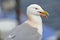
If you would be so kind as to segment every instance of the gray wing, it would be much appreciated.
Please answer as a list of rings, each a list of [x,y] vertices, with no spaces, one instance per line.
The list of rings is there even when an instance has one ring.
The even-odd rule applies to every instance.
[[[28,24],[26,23],[22,25],[17,27],[8,34],[7,37],[3,40],[39,40],[41,37],[42,36],[38,33],[36,28],[34,28]]]

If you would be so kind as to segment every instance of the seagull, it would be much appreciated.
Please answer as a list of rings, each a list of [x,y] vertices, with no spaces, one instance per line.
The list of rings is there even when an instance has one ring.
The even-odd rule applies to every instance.
[[[37,28],[39,33],[42,35],[42,20],[41,16],[43,16],[45,18],[49,17],[48,16],[48,12],[43,10],[41,7],[42,6],[36,5],[38,4],[33,4],[27,7],[27,15],[28,19],[29,20],[25,21],[33,27]]]
[[[42,20],[41,16],[45,18],[49,17],[48,16],[48,12],[42,9],[41,6],[40,6],[37,4],[32,4],[28,6],[27,9],[27,15],[28,19],[23,23],[17,27],[15,29],[14,27],[14,31],[13,29],[10,33],[9,32],[5,39],[6,40],[41,40],[43,31]]]

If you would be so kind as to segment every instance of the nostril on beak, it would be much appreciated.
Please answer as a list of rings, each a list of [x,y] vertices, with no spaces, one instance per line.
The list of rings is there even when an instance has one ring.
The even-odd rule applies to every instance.
[[[41,13],[43,12],[38,12]]]
[[[37,11],[40,13],[43,13],[39,11]]]

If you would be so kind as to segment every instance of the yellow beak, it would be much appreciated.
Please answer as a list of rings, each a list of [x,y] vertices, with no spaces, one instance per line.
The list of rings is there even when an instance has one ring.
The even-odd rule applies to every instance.
[[[40,15],[44,17],[44,18],[48,18],[49,15],[47,11],[44,11],[43,13],[42,11]]]

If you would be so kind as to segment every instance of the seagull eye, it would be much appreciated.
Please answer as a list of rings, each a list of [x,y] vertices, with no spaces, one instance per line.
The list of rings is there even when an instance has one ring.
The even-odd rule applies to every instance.
[[[34,8],[37,10],[39,8]]]

